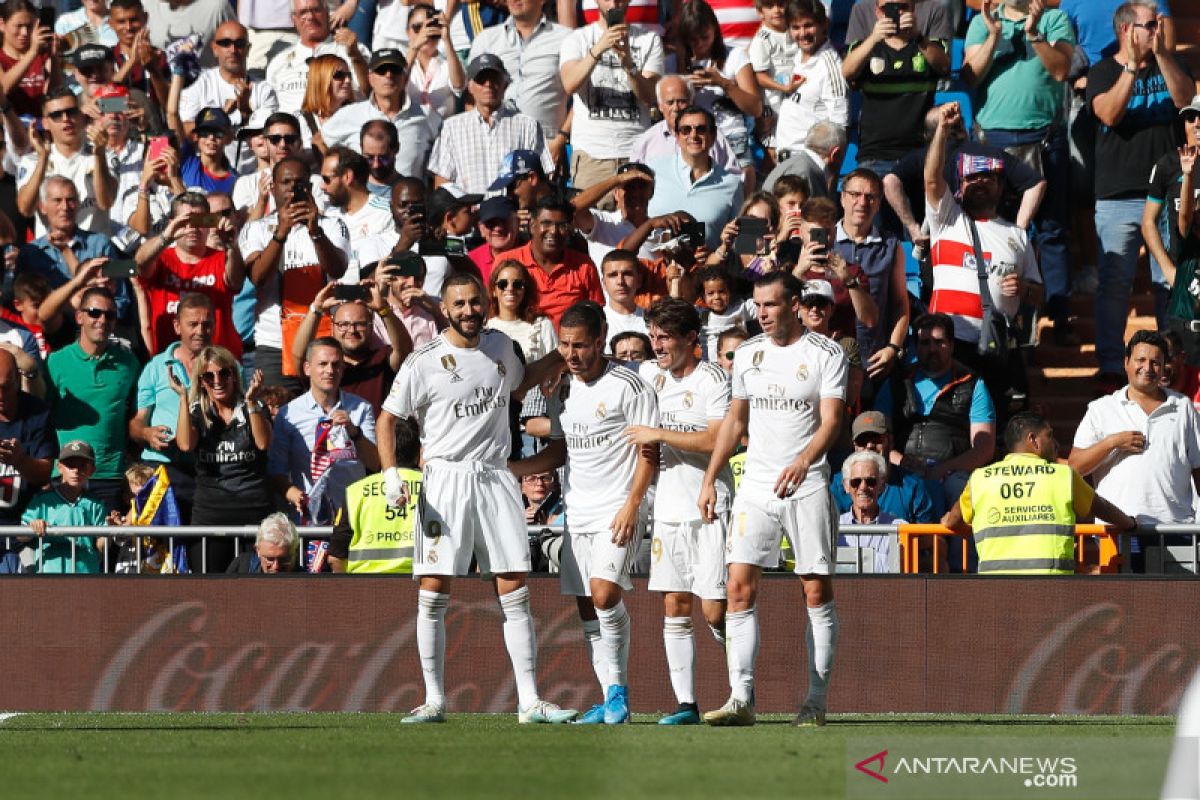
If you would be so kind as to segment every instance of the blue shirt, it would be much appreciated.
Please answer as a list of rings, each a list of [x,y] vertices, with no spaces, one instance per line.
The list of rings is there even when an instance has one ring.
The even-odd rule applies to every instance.
[[[148,427],[165,426],[174,432],[177,428],[179,409],[179,396],[171,387],[166,370],[171,369],[183,385],[190,388],[190,376],[175,354],[181,343],[175,342],[164,351],[151,359],[143,369],[137,383],[136,407],[139,414],[143,409],[151,409]],[[179,452],[173,441],[165,451],[157,451],[147,446],[141,452],[141,460],[159,463],[190,463],[190,456]]]
[[[199,188],[203,193],[222,192],[231,195],[238,176],[237,172],[230,168],[224,178],[217,178],[204,169],[200,157],[189,142],[184,144],[181,155],[180,174],[183,184],[190,189]]]
[[[1114,13],[1125,0],[1061,0],[1059,9],[1067,14],[1076,31],[1077,44],[1084,50],[1090,65],[1095,65],[1103,58],[1114,54],[1118,49],[1113,24]],[[1157,0],[1159,13],[1167,17],[1171,16],[1167,0]]]
[[[944,513],[944,495],[939,483],[937,492],[931,491],[927,483],[916,475],[890,464],[887,482],[878,498],[881,514],[915,523],[937,523]],[[842,473],[838,472],[830,481],[830,488],[839,513],[845,513],[851,509],[851,499],[844,487]]]
[[[930,378],[919,370],[914,377],[914,384],[921,407],[919,411],[922,416],[928,416],[940,391],[950,380],[953,372],[948,372],[937,378]],[[976,424],[997,422],[993,403],[982,379],[977,379],[974,387],[969,415],[970,423]],[[892,397],[892,381],[885,381],[876,396],[875,409],[890,417],[894,409]]]
[[[718,248],[721,232],[725,225],[737,216],[743,201],[742,175],[728,172],[720,165],[714,162],[710,171],[693,183],[691,176],[691,169],[683,160],[681,155],[677,153],[670,157],[653,160],[649,166],[656,172],[654,192],[648,206],[648,213],[651,217],[683,211],[689,213],[696,221],[705,223],[707,247],[711,250]]]
[[[72,274],[60,251],[50,243],[47,235],[21,246],[17,258],[16,273],[35,272],[44,276],[54,290],[71,280]],[[78,229],[69,246],[80,263],[98,257],[117,258],[118,254],[107,235]],[[125,279],[115,281],[116,286],[115,299],[119,315],[124,318],[131,307],[131,294]]]

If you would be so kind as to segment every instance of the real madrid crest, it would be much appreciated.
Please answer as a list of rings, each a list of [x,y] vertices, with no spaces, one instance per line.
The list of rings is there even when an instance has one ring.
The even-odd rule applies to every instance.
[[[654,384],[656,391],[661,391],[665,384],[665,376],[661,374],[654,379]]]
[[[595,415],[597,419],[603,419],[607,414],[607,409],[606,404],[602,402],[598,404],[596,408]]]
[[[798,380],[803,381],[807,379],[809,374],[806,364],[800,364],[797,369],[796,374]]]
[[[444,369],[451,373],[451,382],[458,382],[463,379],[456,373],[457,365],[456,360],[452,354],[448,354],[441,357],[441,363]]]
[[[686,391],[683,397],[683,403],[684,407],[689,409],[693,406],[694,398],[692,391]]]
[[[498,372],[501,377],[506,376],[507,371],[505,366],[502,361],[497,361],[496,364]]]
[[[752,359],[752,366],[756,367],[760,366],[763,360],[765,353],[762,349],[755,352],[755,353]]]

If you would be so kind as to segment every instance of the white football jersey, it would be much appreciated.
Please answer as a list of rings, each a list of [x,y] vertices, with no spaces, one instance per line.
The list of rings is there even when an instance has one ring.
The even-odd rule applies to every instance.
[[[723,369],[711,362],[702,362],[687,376],[679,379],[650,361],[640,364],[640,376],[653,387],[657,396],[660,423],[658,427],[671,431],[696,432],[719,426],[730,406],[731,392],[729,380]],[[684,522],[699,519],[697,502],[704,475],[709,462],[709,454],[688,452],[663,444],[660,448],[660,462],[654,509],[654,520],[666,522]],[[717,514],[725,513],[732,490],[732,473],[727,465],[717,478]]]
[[[504,469],[511,454],[511,431],[509,425],[510,394],[524,379],[524,365],[517,356],[511,339],[499,331],[484,329],[477,348],[460,348],[451,344],[443,333],[410,355],[403,363],[382,409],[398,417],[416,416],[420,426],[424,461],[439,459],[457,463],[479,462],[491,468]]]
[[[577,532],[600,532],[608,530],[616,513],[628,498],[638,459],[638,448],[625,439],[624,432],[629,425],[658,426],[657,404],[653,390],[633,370],[609,361],[602,375],[590,384],[572,377],[549,404],[552,424],[551,438],[565,439],[568,453],[564,494],[569,528]]]
[[[765,334],[745,341],[735,352],[732,377],[732,398],[749,402],[748,448],[740,489],[772,493],[779,475],[807,447],[820,425],[820,400],[830,398],[845,400],[847,377],[847,358],[838,343],[820,334],[807,331],[799,340],[785,347],[778,346]],[[812,464],[803,483],[793,495],[799,497],[828,489],[828,467],[825,455]]]

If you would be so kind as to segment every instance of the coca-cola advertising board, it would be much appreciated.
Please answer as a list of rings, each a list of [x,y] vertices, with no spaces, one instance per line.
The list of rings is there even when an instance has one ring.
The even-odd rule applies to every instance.
[[[193,711],[401,711],[420,704],[423,692],[415,639],[416,585],[407,578],[343,576],[165,577],[119,578],[93,577],[13,577],[0,580],[3,644],[0,648],[0,710]],[[840,635],[830,697],[832,712],[947,712],[1101,714],[1171,714],[1198,661],[1200,581],[1081,577],[1025,579],[866,577],[835,580]],[[454,586],[447,622],[446,675],[450,711],[512,712],[517,701],[493,588],[482,580],[460,579]],[[766,580],[758,602],[761,637],[757,689],[758,711],[793,711],[806,688],[804,599],[797,579],[772,577]],[[600,699],[572,598],[560,596],[557,580],[534,578],[530,588],[539,641],[539,684],[543,698],[581,709]],[[661,598],[640,584],[626,600],[633,623],[629,697],[636,712],[674,709],[663,651]],[[701,708],[717,707],[728,694],[723,651],[696,614],[697,690]]]

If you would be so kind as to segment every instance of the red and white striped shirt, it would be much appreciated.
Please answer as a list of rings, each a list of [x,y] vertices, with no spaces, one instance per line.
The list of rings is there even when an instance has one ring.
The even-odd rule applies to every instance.
[[[626,24],[639,24],[651,29],[657,34],[662,35],[663,29],[659,15],[659,9],[657,0],[631,0],[626,12]],[[583,20],[585,25],[596,22],[600,16],[596,0],[583,0],[582,4]]]

